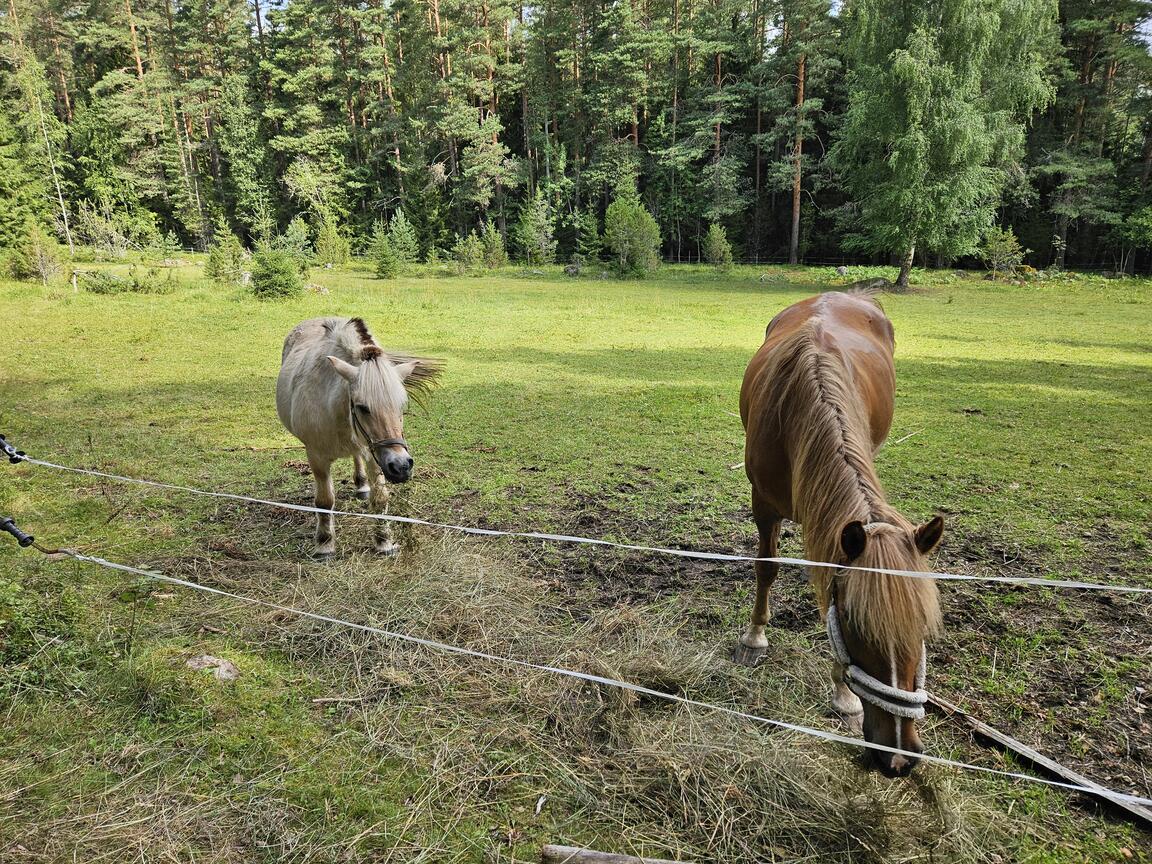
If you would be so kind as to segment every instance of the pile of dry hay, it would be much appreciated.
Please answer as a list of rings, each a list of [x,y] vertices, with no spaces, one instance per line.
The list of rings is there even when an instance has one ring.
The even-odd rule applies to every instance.
[[[376,861],[523,861],[542,840],[694,861],[1000,861],[1017,830],[967,776],[923,765],[912,781],[888,781],[861,768],[860,752],[712,712],[554,675],[445,653],[267,609],[182,592],[175,617],[155,622],[153,636],[202,633],[206,619],[250,647],[254,655],[284,657],[330,690],[338,725],[362,744],[363,763],[347,770],[371,772],[380,762],[409,766],[420,784],[405,803],[407,822],[339,827],[276,797],[196,796],[181,787],[179,773],[196,755],[179,753],[181,744],[144,751],[129,745],[109,769],[125,779],[95,795],[57,800],[57,821],[44,824],[42,855],[26,860],[55,860],[84,836],[83,848],[170,854],[178,848],[200,861],[286,860],[353,861],[370,848]],[[684,616],[673,601],[606,609],[554,593],[512,562],[524,548],[418,531],[397,560],[352,553],[329,565],[301,565],[253,533],[250,554],[234,544],[182,559],[155,562],[159,570],[254,597],[504,656],[603,675],[775,718],[836,729],[823,715],[828,659],[805,638],[782,631],[768,662],[751,672],[728,661],[728,632],[705,644],[687,635]],[[317,755],[301,752],[271,770],[306,773]],[[459,837],[494,818],[501,813],[499,831],[470,844]],[[367,537],[348,525],[341,539],[348,550]],[[155,662],[181,664],[181,656],[160,654]]]
[[[306,619],[263,611],[249,620],[249,637],[295,660],[331,670],[334,691],[348,697],[345,720],[366,732],[377,756],[405,760],[428,777],[413,808],[439,814],[444,837],[479,808],[496,801],[545,802],[570,834],[553,841],[609,845],[615,851],[705,861],[999,861],[1012,828],[967,776],[924,765],[910,781],[890,781],[863,769],[859,752],[720,714],[550,674],[444,653]],[[553,593],[511,563],[520,548],[436,533],[417,532],[400,558],[387,562],[355,553],[325,567],[283,567],[277,580],[259,564],[250,578],[241,562],[201,562],[200,579],[328,615],[500,655],[602,675],[771,717],[836,729],[822,714],[827,685],[827,658],[805,641],[781,633],[781,652],[751,672],[729,662],[727,644],[702,645],[682,636],[683,618],[672,602],[602,610]],[[410,836],[397,858],[447,860],[430,852],[431,837]],[[510,841],[529,828],[535,815],[529,805],[521,826],[507,826]]]

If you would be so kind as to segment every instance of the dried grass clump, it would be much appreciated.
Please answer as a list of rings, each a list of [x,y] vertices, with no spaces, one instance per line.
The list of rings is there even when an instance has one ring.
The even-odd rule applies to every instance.
[[[88,765],[64,753],[56,754],[54,764],[31,786],[20,783],[19,763],[0,758],[0,785],[7,793],[0,801],[0,861],[27,864],[70,861],[196,861],[205,864],[240,864],[251,860],[255,853],[241,822],[225,797],[206,798],[180,789],[181,771],[169,754],[160,749],[129,744],[116,758]],[[36,819],[30,820],[21,799],[38,793],[50,795],[50,806],[36,811]],[[95,780],[103,771],[119,778],[116,783]]]
[[[891,782],[860,768],[859,753],[769,727],[623,690],[507,664],[456,655],[292,616],[259,613],[255,622],[267,646],[327,669],[350,699],[346,719],[367,731],[376,757],[401,758],[426,778],[412,805],[429,817],[416,844],[426,852],[492,802],[546,797],[599,835],[614,834],[632,851],[710,861],[787,860],[840,861],[993,861],[1003,841],[989,810],[955,775],[925,766],[912,782]],[[355,553],[333,565],[309,568],[277,585],[262,575],[261,593],[288,605],[506,657],[588,672],[780,719],[827,727],[820,714],[827,678],[826,659],[813,653],[808,642],[782,635],[778,655],[753,673],[729,663],[726,645],[700,646],[680,636],[684,618],[674,603],[593,610],[557,597],[499,557],[494,546],[449,535],[420,533],[398,559],[387,562]]]

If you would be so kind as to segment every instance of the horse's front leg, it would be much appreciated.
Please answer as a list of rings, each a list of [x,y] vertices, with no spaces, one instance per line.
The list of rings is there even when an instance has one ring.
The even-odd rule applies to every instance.
[[[779,564],[765,561],[756,561],[755,566],[757,585],[750,622],[733,654],[734,661],[747,666],[755,666],[766,653],[768,645],[766,630],[770,616],[769,595],[771,587],[779,572]],[[762,515],[763,509],[758,513],[754,502],[754,510],[759,536],[758,558],[776,557],[780,521],[779,517]]]
[[[862,731],[863,707],[861,701],[849,688],[846,682],[846,666],[834,660],[832,666],[831,679],[833,684],[832,707],[851,732],[859,735]]]
[[[371,485],[366,467],[366,459],[362,453],[357,452],[353,455],[354,469],[354,478],[355,494],[358,499],[363,500],[368,500],[371,495]]]
[[[391,522],[386,520],[376,520],[374,539],[374,547],[377,554],[390,556],[398,553],[400,548],[398,544],[394,542]],[[371,496],[368,502],[372,513],[387,515],[389,502],[391,498],[391,491],[382,473],[376,473],[371,489]]]
[[[308,458],[315,484],[315,507],[331,511],[335,503],[335,494],[331,471],[331,460],[317,457],[309,453]],[[334,516],[330,513],[316,513],[315,548],[312,556],[318,560],[327,560],[335,554],[334,527]]]

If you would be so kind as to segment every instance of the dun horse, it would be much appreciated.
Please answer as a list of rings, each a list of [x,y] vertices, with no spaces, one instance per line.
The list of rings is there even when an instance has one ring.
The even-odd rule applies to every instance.
[[[775,557],[782,518],[802,523],[806,556],[811,560],[863,567],[925,571],[925,557],[940,541],[944,522],[937,516],[917,528],[887,502],[872,461],[890,429],[894,405],[893,327],[877,303],[862,295],[828,293],[796,303],[778,314],[767,327],[764,343],[747,368],[741,392],[741,414],[746,432],[745,468],[752,486],[752,510],[759,534],[759,557]],[[834,709],[870,742],[916,753],[923,752],[915,723],[923,714],[924,641],[938,631],[941,615],[934,581],[846,569],[812,568],[810,574],[835,657],[832,674]],[[749,626],[741,638],[735,659],[751,666],[766,652],[770,588],[778,573],[778,564],[756,562],[757,590]],[[918,760],[882,751],[869,751],[882,771],[889,776],[907,775]]]
[[[330,466],[335,459],[352,456],[357,498],[369,499],[373,512],[385,512],[390,493],[386,483],[406,483],[411,477],[413,461],[403,434],[403,415],[410,393],[422,394],[434,383],[440,372],[440,361],[383,351],[360,318],[317,318],[300,323],[285,339],[276,393],[278,414],[285,427],[305,445],[315,484],[315,503],[318,508],[333,509],[335,498]],[[314,557],[324,560],[335,554],[334,518],[329,514],[317,514]],[[388,521],[379,521],[375,537],[375,550],[381,554],[392,555],[399,549],[393,541]]]

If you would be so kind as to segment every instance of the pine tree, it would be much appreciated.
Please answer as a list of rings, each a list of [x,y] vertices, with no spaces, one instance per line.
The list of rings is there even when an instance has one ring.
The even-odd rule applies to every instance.
[[[658,266],[660,241],[659,228],[653,217],[634,193],[626,193],[617,198],[608,208],[605,217],[604,241],[613,254],[613,265],[619,274],[643,277]]]
[[[538,188],[535,195],[523,205],[515,231],[515,239],[523,261],[528,264],[537,266],[554,263],[556,250],[553,217],[551,211],[542,189]]]
[[[377,277],[384,279],[392,279],[402,274],[406,263],[398,253],[390,232],[385,229],[383,222],[377,221],[374,225],[370,250]]]
[[[508,264],[508,258],[503,237],[493,221],[489,219],[484,223],[480,235],[485,266],[489,269],[498,269]]]
[[[392,250],[400,262],[404,265],[416,263],[419,259],[419,242],[414,228],[405,216],[403,210],[397,210],[389,223],[388,236]]]
[[[709,227],[702,244],[703,257],[706,262],[722,270],[727,270],[731,268],[733,263],[732,249],[723,226],[713,222]]]
[[[42,175],[21,135],[9,117],[7,105],[0,103],[0,199],[4,202],[0,210],[0,249],[10,248],[23,241],[30,224],[46,222],[49,214],[48,205],[48,179]]]

